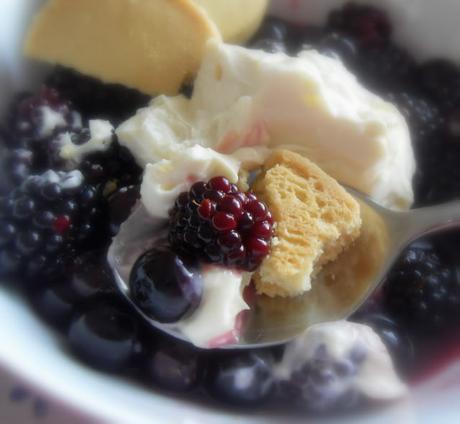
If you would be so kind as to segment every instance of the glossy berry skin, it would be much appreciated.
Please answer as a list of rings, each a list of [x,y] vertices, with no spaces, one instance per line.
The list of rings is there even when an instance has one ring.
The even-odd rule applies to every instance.
[[[177,252],[182,252],[208,262],[216,263],[251,271],[257,268],[270,249],[270,242],[273,231],[273,219],[266,205],[262,202],[252,193],[245,193],[240,191],[224,177],[216,177],[207,182],[196,182],[188,192],[181,193],[177,199],[173,208],[170,212],[169,231],[169,239],[172,246]]]
[[[157,321],[163,323],[175,322],[194,311],[200,303],[203,289],[201,277],[195,267],[190,262],[185,260],[167,248],[157,247],[145,253],[136,261],[131,272],[129,285],[132,300],[145,314]]]
[[[384,286],[384,302],[389,312],[415,335],[425,337],[439,336],[460,321],[458,311],[460,307],[460,283],[452,269],[446,266],[434,245],[430,241],[416,242],[406,250],[388,276]]]
[[[200,381],[202,374],[202,368],[200,362],[200,353],[190,345],[185,343],[181,343],[171,340],[161,342],[151,352],[147,353],[145,372],[148,380],[165,389],[177,392],[181,392],[188,391],[196,386]]]
[[[132,356],[137,342],[137,330],[132,313],[114,299],[107,299],[93,304],[74,319],[70,326],[68,333],[68,339],[71,349],[85,362],[97,368],[112,371],[119,371],[128,363]]]
[[[346,384],[350,379],[357,374],[366,354],[359,348],[348,353],[348,356],[338,360],[332,358],[325,345],[319,345],[313,357],[304,363],[295,371],[291,375],[289,380],[283,380],[278,383],[278,393],[284,400],[297,404],[300,408],[319,413],[325,413],[330,411],[347,410],[357,406],[362,400],[361,395]]]
[[[218,355],[212,360],[207,371],[206,382],[206,388],[210,395],[218,400],[241,407],[250,407],[262,404],[270,395],[274,386],[274,382],[272,374],[272,358],[268,355],[254,351],[242,351],[237,353]]]
[[[33,159],[33,153],[30,149],[19,148],[21,149],[7,150],[0,161],[0,195],[6,195],[25,180],[29,176],[32,171]]]
[[[34,175],[27,178],[22,185],[7,196],[0,198],[0,273],[4,275],[23,275],[28,286],[39,285],[46,279],[58,279],[67,274],[66,267],[76,252],[91,245],[96,245],[101,227],[101,217],[104,213],[105,201],[97,187],[87,184],[79,171],[58,173],[49,171],[41,175]]]

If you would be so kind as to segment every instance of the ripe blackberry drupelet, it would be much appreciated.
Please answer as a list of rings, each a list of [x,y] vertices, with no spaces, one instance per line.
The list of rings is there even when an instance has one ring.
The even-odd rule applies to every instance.
[[[170,212],[169,239],[173,248],[180,252],[192,255],[206,261],[235,267],[251,271],[257,268],[263,259],[269,252],[273,223],[272,217],[265,204],[257,199],[253,193],[246,193],[239,191],[236,185],[230,183],[225,177],[215,177],[207,183],[201,182],[194,183],[189,192],[182,193],[177,199],[173,208]]]

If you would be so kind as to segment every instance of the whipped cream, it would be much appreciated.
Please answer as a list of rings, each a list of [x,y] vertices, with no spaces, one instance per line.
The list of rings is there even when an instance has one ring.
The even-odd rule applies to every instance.
[[[398,377],[394,368],[391,357],[385,346],[377,334],[369,326],[345,321],[337,321],[326,323],[316,324],[306,330],[304,334],[298,337],[288,344],[281,362],[275,366],[274,374],[280,380],[288,380],[294,372],[299,370],[305,362],[315,359],[319,348],[324,350],[331,360],[339,362],[349,359],[353,351],[362,353],[363,359],[356,373],[340,380],[333,389],[336,394],[345,393],[351,389],[357,391],[370,399],[381,400],[388,400],[400,397],[407,393],[407,388]]]
[[[39,128],[38,135],[41,137],[47,137],[51,135],[56,128],[60,127],[64,127],[68,125],[68,123],[65,116],[61,113],[48,106],[42,106],[38,109],[42,119],[41,124]],[[71,124],[73,128],[80,128],[82,124],[80,113],[73,111],[71,114]]]
[[[141,199],[148,212],[155,218],[168,218],[168,212],[173,206],[176,199],[181,192],[188,191],[193,184],[198,181],[206,181],[216,176],[223,176],[233,183],[237,183],[240,163],[237,159],[218,153],[211,149],[197,145],[177,152],[169,159],[164,159],[152,164],[147,164],[145,170],[141,187]]]
[[[38,185],[43,185],[51,183],[56,184],[61,188],[65,190],[73,189],[81,186],[84,180],[83,174],[78,170],[73,170],[68,172],[62,171],[55,171],[51,169],[40,175],[33,175],[27,178],[35,180]]]
[[[416,167],[407,124],[397,108],[362,87],[351,73],[337,60],[326,57],[315,51],[305,51],[295,58],[281,53],[273,54],[211,41],[195,82],[193,95],[190,101],[183,96],[170,97],[160,96],[117,129],[120,143],[130,148],[140,165],[170,157],[179,150],[198,144],[225,153],[231,153],[242,147],[261,146],[290,148],[304,154],[341,182],[368,194],[382,205],[395,208],[408,208],[413,201],[412,178]]]
[[[89,123],[90,139],[86,142],[79,145],[72,142],[71,135],[70,133],[66,132],[62,134],[57,138],[57,142],[60,146],[60,156],[64,159],[79,163],[83,157],[94,152],[102,152],[107,150],[110,146],[113,140],[113,131],[114,129],[110,122],[105,120],[90,120]]]
[[[242,290],[245,284],[250,281],[250,274],[237,271],[232,269],[210,265],[205,265],[202,270],[203,288],[203,293],[200,305],[194,313],[188,318],[181,321],[177,324],[177,328],[196,346],[206,348],[219,346],[221,340],[224,345],[230,338],[234,341],[238,336],[236,326],[236,318],[240,312],[249,308],[242,296]]]

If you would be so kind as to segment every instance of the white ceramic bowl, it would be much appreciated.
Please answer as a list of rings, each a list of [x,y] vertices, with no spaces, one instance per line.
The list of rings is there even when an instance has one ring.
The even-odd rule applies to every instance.
[[[60,340],[34,316],[21,299],[3,287],[0,287],[0,423],[28,423],[41,416],[41,422],[54,423],[108,422],[131,423],[272,423],[287,422],[283,417],[265,417],[263,413],[253,414],[234,413],[206,407],[173,397],[166,396],[119,378],[93,371],[75,361],[66,353]],[[460,4],[458,0],[370,0],[366,2],[376,4],[389,10],[396,27],[396,38],[413,51],[420,58],[443,56],[460,61],[460,27],[458,23]],[[416,387],[408,399],[385,408],[348,418],[352,423],[421,422],[451,423],[460,422],[460,357],[434,376]],[[35,86],[47,68],[21,58],[21,45],[24,31],[34,10],[41,4],[42,0],[0,0],[0,113],[14,91]],[[330,9],[344,3],[344,0],[273,0],[272,9],[275,14],[297,21],[321,24]]]

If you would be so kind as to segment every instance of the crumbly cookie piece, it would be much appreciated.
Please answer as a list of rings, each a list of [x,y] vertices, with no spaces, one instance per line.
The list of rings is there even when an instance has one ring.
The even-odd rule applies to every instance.
[[[351,195],[333,179],[307,158],[286,150],[278,150],[271,155],[264,165],[263,170],[254,183],[253,190],[269,207],[276,223],[275,232],[270,254],[265,259],[255,275],[256,291],[271,296],[297,296],[311,288],[311,278],[328,262],[332,261],[359,236],[361,221],[359,205]]]

